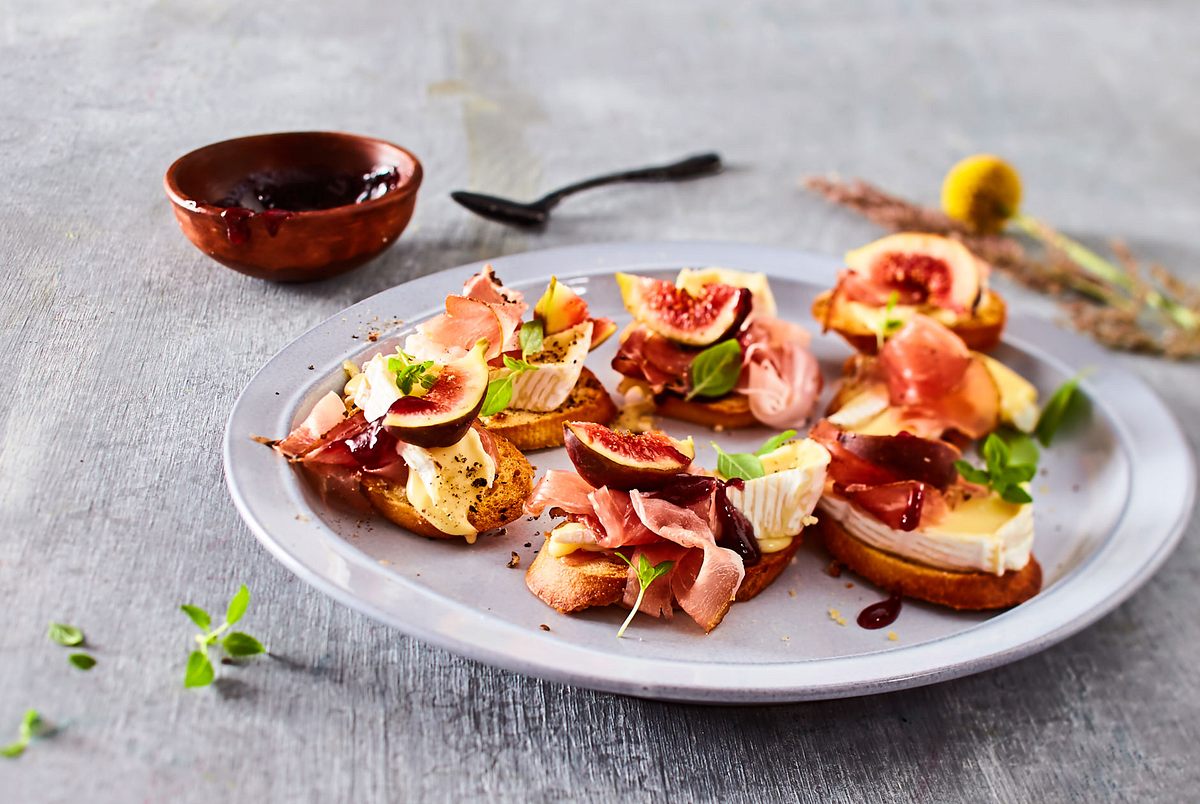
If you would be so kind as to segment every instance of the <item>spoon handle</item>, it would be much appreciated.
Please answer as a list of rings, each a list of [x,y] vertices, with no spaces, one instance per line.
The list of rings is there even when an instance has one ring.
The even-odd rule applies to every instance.
[[[672,181],[709,175],[719,172],[722,167],[720,156],[714,152],[691,156],[673,163],[617,172],[585,180],[566,186],[548,194],[534,203],[547,209],[553,206],[564,197],[580,191],[604,185],[622,182],[657,181]]]

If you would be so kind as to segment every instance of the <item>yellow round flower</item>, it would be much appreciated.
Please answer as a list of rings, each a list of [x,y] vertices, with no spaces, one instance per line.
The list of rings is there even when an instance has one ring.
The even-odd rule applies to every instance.
[[[1022,191],[1019,173],[1008,163],[995,155],[979,154],[960,160],[947,174],[942,185],[941,200],[943,211],[951,217],[981,232],[998,232],[1019,210]]]

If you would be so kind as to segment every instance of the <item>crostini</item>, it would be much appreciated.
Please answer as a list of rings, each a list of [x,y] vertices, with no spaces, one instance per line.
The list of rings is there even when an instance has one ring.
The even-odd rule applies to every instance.
[[[622,390],[635,383],[653,397],[658,414],[719,429],[743,428],[760,424],[781,429],[802,426],[811,412],[822,385],[818,364],[807,348],[811,336],[802,327],[775,317],[775,303],[765,275],[714,268],[682,271],[675,282],[620,273],[616,275],[625,307],[635,319],[622,333],[620,345],[611,366],[626,378]]]
[[[302,468],[322,496],[344,506],[373,509],[399,526],[428,537],[461,538],[472,544],[479,533],[504,526],[518,518],[532,487],[533,469],[523,455],[508,440],[483,428],[477,418],[488,384],[488,341],[482,339],[459,357],[442,362],[418,359],[403,350],[376,354],[360,366],[347,365],[349,376],[342,395],[332,391],[320,399],[297,428],[273,447]]]
[[[576,471],[549,470],[538,482],[525,510],[535,517],[548,510],[557,520],[525,577],[530,592],[563,614],[598,606],[622,605],[653,616],[670,618],[679,607],[707,632],[718,626],[733,602],[752,599],[778,577],[795,553],[824,485],[829,453],[815,441],[778,439],[760,456],[752,478],[728,477],[693,468],[694,445],[657,432],[639,434],[619,433],[593,423],[567,423],[564,434],[565,446]],[[636,568],[641,564],[661,570],[648,586]]]
[[[917,313],[932,317],[953,331],[974,351],[988,351],[998,344],[1006,318],[1006,306],[1002,298],[988,287],[989,266],[956,240],[926,233],[903,233],[891,235],[847,253],[836,287],[817,296],[811,312],[825,331],[834,330],[860,352],[874,355],[882,341],[878,334],[889,326],[903,325]]]

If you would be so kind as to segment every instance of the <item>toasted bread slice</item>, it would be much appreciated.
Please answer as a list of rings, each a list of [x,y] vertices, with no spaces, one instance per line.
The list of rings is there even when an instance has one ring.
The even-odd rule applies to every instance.
[[[816,528],[827,550],[837,561],[878,586],[891,592],[960,610],[986,610],[1012,607],[1034,596],[1041,590],[1043,570],[1032,555],[1027,565],[1019,571],[1009,571],[999,576],[981,572],[961,572],[945,570],[917,563],[875,548],[849,534],[838,522],[827,516],[822,516]]]
[[[555,410],[543,412],[514,409],[507,409],[488,417],[484,417],[480,420],[489,431],[507,438],[520,450],[524,451],[563,446],[563,423],[570,421],[581,421],[608,424],[617,416],[617,408],[606,390],[595,375],[588,369],[584,367],[575,387],[563,404]]]
[[[596,606],[622,605],[627,579],[628,565],[610,553],[580,550],[559,558],[552,557],[545,543],[526,572],[526,586],[542,601],[561,613],[573,613]],[[758,595],[777,578],[791,561],[802,541],[798,536],[787,549],[764,555],[760,562],[746,568],[745,576],[735,598],[737,602],[745,602]]]
[[[531,493],[534,470],[523,454],[506,438],[493,434],[498,457],[495,482],[468,515],[468,520],[480,533],[498,528],[514,521],[522,515],[524,503]],[[365,475],[362,480],[362,489],[374,508],[393,523],[420,535],[438,538],[462,538],[444,533],[419,514],[408,500],[404,484],[373,475]]]
[[[1006,306],[1000,295],[988,290],[970,315],[943,322],[964,341],[969,348],[976,351],[987,351],[995,347],[999,342],[1006,319]],[[824,328],[834,330],[859,352],[870,354],[876,353],[878,346],[877,334],[866,323],[850,313],[848,307],[840,300],[834,300],[834,290],[829,290],[819,294],[812,304],[812,314],[817,321],[822,323]]]
[[[710,400],[686,400],[681,396],[668,392],[655,395],[656,411],[660,415],[724,430],[744,428],[759,424],[750,410],[748,398],[740,393],[731,393],[725,396]]]

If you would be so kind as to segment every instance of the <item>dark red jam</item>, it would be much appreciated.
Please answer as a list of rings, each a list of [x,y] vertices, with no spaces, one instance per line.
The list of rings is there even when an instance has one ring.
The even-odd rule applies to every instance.
[[[857,617],[857,623],[861,628],[873,630],[883,628],[894,623],[900,613],[902,602],[900,595],[893,593],[889,598],[870,605],[863,609]]]
[[[274,237],[285,220],[297,212],[323,210],[353,205],[376,199],[395,189],[401,180],[396,167],[378,167],[367,174],[322,172],[309,170],[278,171],[251,175],[235,186],[223,197],[211,202],[211,206],[220,208],[227,235],[231,243],[238,245],[248,242],[250,238],[249,220],[254,217],[261,217],[269,236]]]

